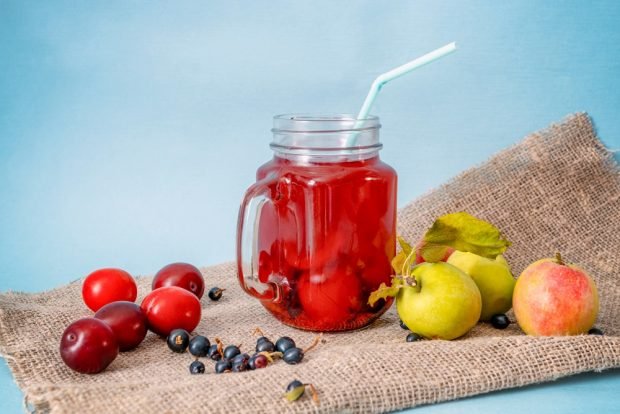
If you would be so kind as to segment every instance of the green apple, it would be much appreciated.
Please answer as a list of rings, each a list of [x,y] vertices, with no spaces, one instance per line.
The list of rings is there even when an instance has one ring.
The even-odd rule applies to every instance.
[[[415,267],[410,275],[416,279],[416,286],[401,287],[396,296],[396,304],[398,313],[401,319],[410,330],[426,338],[451,340],[460,337],[469,331],[479,320],[481,309],[481,295],[472,278],[454,266],[443,262],[424,263]]]
[[[483,257],[470,252],[454,251],[446,262],[455,266],[470,276],[479,288],[482,298],[482,309],[480,319],[484,321],[490,320],[493,315],[507,312],[512,307],[512,299],[514,287],[516,282],[511,273],[510,267],[502,255],[498,255],[494,260]]]

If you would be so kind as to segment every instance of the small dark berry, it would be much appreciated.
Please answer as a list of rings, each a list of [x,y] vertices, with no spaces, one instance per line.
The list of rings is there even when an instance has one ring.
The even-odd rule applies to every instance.
[[[262,340],[261,342],[260,338],[258,342],[257,340],[256,348],[256,352],[273,352],[275,348],[274,344],[269,340],[267,339]]]
[[[219,374],[231,369],[231,364],[229,360],[225,359],[220,359],[222,360],[217,361],[215,365],[215,373]]]
[[[256,355],[254,359],[254,369],[258,369],[266,367],[268,364],[268,358],[264,355],[259,355]]]
[[[415,333],[411,333],[407,335],[406,340],[408,342],[413,342],[418,341],[423,339],[421,336]]]
[[[242,372],[247,370],[248,368],[247,362],[239,362],[241,363],[232,364],[231,372]]]
[[[298,400],[305,392],[305,385],[297,380],[290,382],[287,387],[285,396],[289,402]]]
[[[224,349],[223,354],[224,358],[232,360],[236,355],[240,354],[240,349],[235,345],[229,345]]]
[[[604,335],[603,331],[601,329],[594,327],[588,331],[588,334],[593,335]]]
[[[223,289],[221,289],[217,287],[214,287],[209,290],[208,295],[209,298],[214,301],[218,301],[222,296]]]
[[[291,364],[296,364],[302,361],[304,354],[302,349],[294,347],[295,348],[290,348],[285,351],[283,355],[283,359],[286,363]]]
[[[258,354],[255,354],[251,356],[247,363],[247,366],[249,370],[253,370],[256,368],[255,365],[255,361]]]
[[[213,360],[215,361],[219,361],[221,359],[221,355],[218,350],[218,348],[216,344],[214,344],[210,346],[208,353],[208,357]]]
[[[275,346],[276,351],[283,353],[288,349],[296,347],[295,341],[289,337],[284,336],[280,338],[276,341]]]
[[[508,327],[510,323],[510,321],[506,315],[504,314],[497,314],[492,316],[490,321],[493,327],[497,329],[504,329]]]
[[[289,392],[296,388],[303,386],[303,384],[301,381],[297,380],[294,380],[290,383],[289,383],[286,389],[286,392]]]
[[[405,330],[409,330],[409,329],[402,320],[399,320],[400,327]]]
[[[203,374],[205,371],[205,366],[201,361],[195,360],[197,361],[194,361],[190,364],[189,369],[191,374]]]
[[[169,335],[167,339],[167,344],[170,349],[175,352],[179,353],[183,353],[187,349],[189,342],[190,338],[189,334],[186,330],[180,329],[174,329]]]
[[[242,353],[244,354],[238,354],[232,358],[231,362],[233,365],[239,363],[243,363],[247,364],[250,358],[250,356],[246,353]]]
[[[190,340],[189,347],[189,352],[193,355],[197,357],[204,357],[208,355],[210,348],[210,341],[205,336],[198,335]]]

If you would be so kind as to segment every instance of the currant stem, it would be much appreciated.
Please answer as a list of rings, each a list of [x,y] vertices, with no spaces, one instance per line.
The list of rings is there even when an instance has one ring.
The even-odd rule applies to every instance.
[[[313,384],[309,383],[307,384],[303,384],[304,386],[308,386],[310,389],[312,396],[313,401],[318,405],[320,403],[317,390],[316,389]]]
[[[313,341],[313,343],[308,347],[304,350],[303,349],[304,354],[316,347],[320,342],[322,337],[322,332],[321,334],[317,335]]]
[[[259,335],[263,337],[265,336],[262,330],[258,327],[256,327],[253,332],[252,334],[255,335],[253,336]]]
[[[221,358],[223,358],[223,344],[221,340],[217,337],[216,336],[215,341],[217,345],[217,350],[220,355]]]

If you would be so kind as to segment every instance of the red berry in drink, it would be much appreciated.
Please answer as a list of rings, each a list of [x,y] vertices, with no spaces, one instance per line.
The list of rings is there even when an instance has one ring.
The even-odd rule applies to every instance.
[[[300,279],[297,291],[302,308],[306,315],[315,321],[317,326],[343,326],[361,310],[363,303],[361,296],[361,286],[359,280],[351,268],[345,265],[339,265],[336,269],[332,269],[321,274],[306,274]]]
[[[104,306],[95,313],[94,317],[106,323],[114,332],[120,351],[122,352],[131,350],[135,348],[142,342],[146,335],[147,331],[147,318],[141,307],[132,302],[122,301],[116,301],[108,304]]]
[[[168,286],[177,286],[189,291],[194,294],[200,299],[203,295],[204,291],[204,279],[200,271],[193,265],[179,262],[170,264],[159,270],[155,276],[152,283],[152,290]]]
[[[102,371],[115,359],[118,354],[119,350],[113,330],[104,322],[98,319],[92,318],[84,318],[76,321],[69,325],[62,334],[60,346],[60,351],[61,357],[67,366],[76,371],[81,373],[94,374]]]
[[[109,268],[103,268],[95,271],[88,275],[83,283],[82,290],[82,296],[85,303],[89,308],[95,312],[105,305],[112,302],[119,301],[125,301],[134,302],[137,296],[137,287],[134,280],[129,273],[121,269]]]

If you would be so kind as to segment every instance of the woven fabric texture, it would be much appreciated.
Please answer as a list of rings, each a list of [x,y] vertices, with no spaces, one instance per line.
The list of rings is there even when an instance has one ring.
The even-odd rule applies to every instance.
[[[399,232],[411,242],[418,239],[438,215],[463,210],[496,224],[513,244],[506,254],[516,276],[532,261],[561,252],[567,262],[578,263],[593,276],[599,289],[601,309],[597,324],[606,335],[538,338],[524,335],[515,323],[501,331],[481,322],[464,337],[454,341],[435,340],[407,343],[394,307],[365,329],[352,332],[323,335],[323,341],[296,366],[279,361],[263,370],[215,375],[212,361],[205,359],[206,375],[189,375],[190,355],[170,353],[164,341],[151,333],[136,350],[121,354],[102,374],[82,375],[71,371],[61,361],[58,349],[60,336],[66,326],[78,318],[92,315],[81,301],[81,281],[39,294],[0,293],[0,350],[26,397],[27,406],[40,412],[146,413],[161,412],[383,412],[547,381],[586,371],[598,371],[620,366],[620,254],[620,172],[611,155],[598,140],[587,114],[576,114],[527,138],[407,205],[399,213]],[[227,289],[219,303],[203,297],[203,318],[196,332],[252,351],[256,338],[252,333],[257,326],[269,337],[292,336],[302,348],[310,344],[317,335],[284,326],[268,314],[256,300],[244,294],[237,285],[235,265],[228,263],[202,269],[208,286],[219,286]],[[291,404],[282,397],[285,387],[293,378],[316,385],[321,400],[318,406],[307,395]],[[150,289],[151,277],[138,277],[139,301]]]

